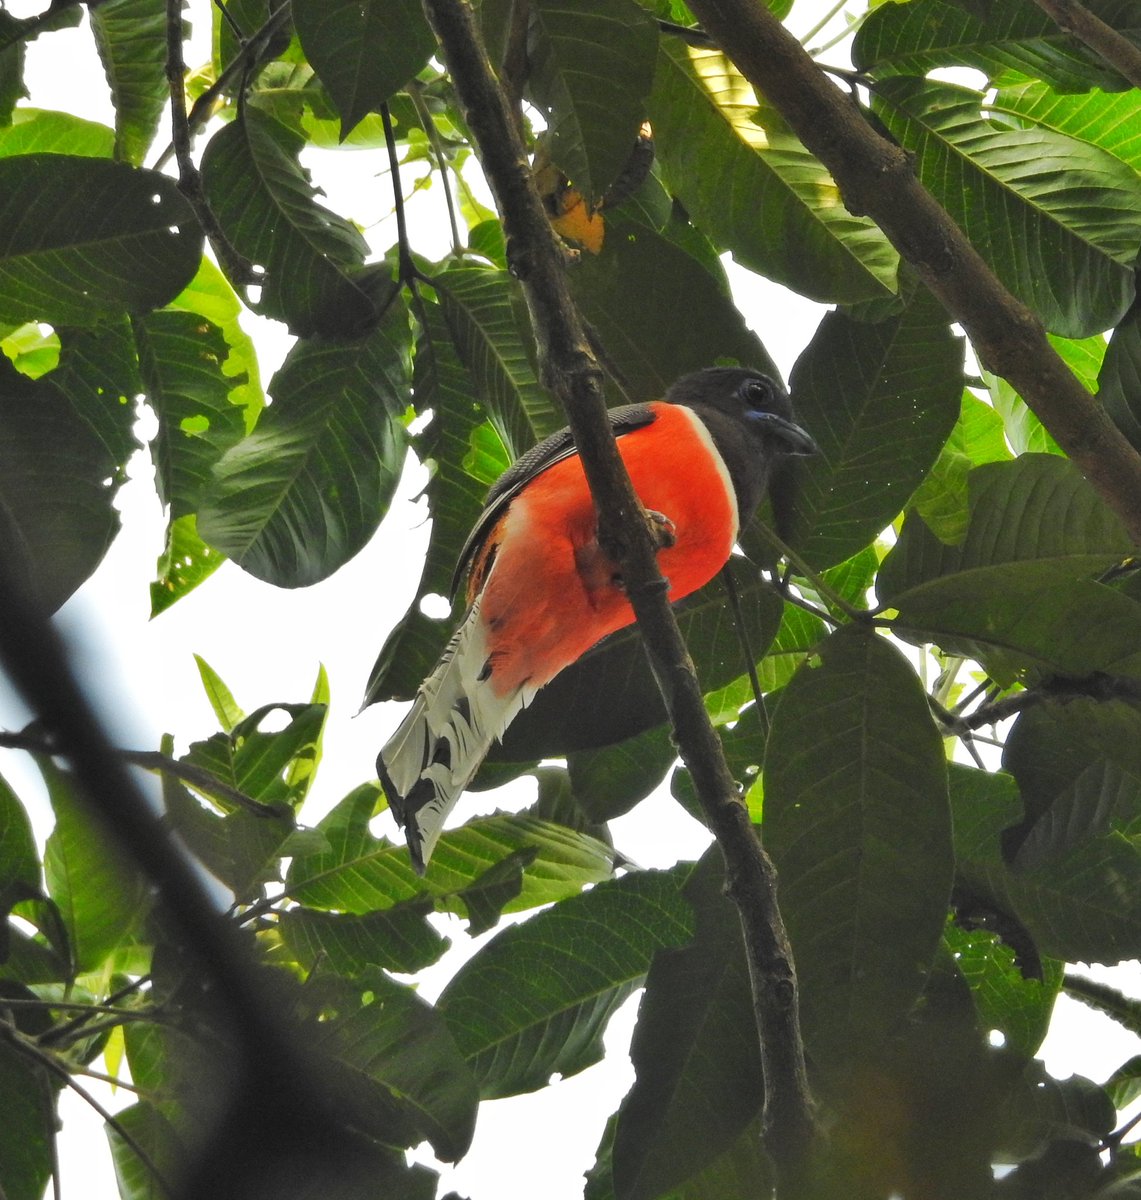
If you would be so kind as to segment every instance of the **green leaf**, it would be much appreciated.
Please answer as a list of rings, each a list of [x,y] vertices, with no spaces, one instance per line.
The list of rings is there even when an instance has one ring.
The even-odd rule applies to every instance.
[[[521,305],[517,284],[507,272],[467,266],[450,270],[434,281],[454,344],[464,365],[475,381],[492,423],[515,459],[538,441],[566,424],[556,401],[541,387],[531,362],[529,347],[533,336]]]
[[[408,401],[409,377],[407,312],[396,305],[372,334],[360,342],[298,341],[269,387],[275,402],[263,411],[252,434],[235,444],[216,464],[213,483],[197,514],[200,537],[258,578],[287,587],[307,586],[327,577],[355,555],[369,540],[389,506],[402,468],[407,444],[401,417]]]
[[[1004,435],[1003,423],[992,407],[975,398],[970,392],[964,391],[959,418],[936,463],[912,497],[911,502],[925,524],[943,543],[956,544],[963,540],[969,523],[968,478],[973,467],[986,462],[1005,461],[1011,457]]]
[[[479,1097],[476,1084],[440,1014],[411,988],[398,984],[374,968],[353,982],[326,975],[315,977],[306,989],[325,1011],[324,1018],[311,1026],[311,1041],[348,1079],[369,1085],[377,1125],[369,1131],[390,1144],[411,1146],[427,1138],[438,1158],[452,1163],[465,1154],[473,1134]]]
[[[279,921],[279,928],[286,945],[300,964],[308,970],[327,968],[340,975],[359,976],[373,966],[401,973],[416,972],[436,962],[451,944],[423,918],[434,909],[431,899],[421,898],[375,912],[360,914],[320,912],[298,907],[283,913]]]
[[[1026,0],[990,0],[975,10],[951,0],[912,0],[907,4],[883,3],[862,25],[853,44],[853,63],[858,69],[872,71],[880,79],[888,75],[922,75],[937,67],[970,66],[983,72],[992,80],[1021,75],[1044,79],[1063,91],[1087,91],[1091,86],[1118,91],[1126,82],[1095,53],[1066,31],[1045,11]],[[1141,41],[1141,24],[1131,0],[1094,0],[1086,6],[1117,30],[1136,41]]]
[[[901,1022],[922,991],[941,936],[950,893],[953,864],[944,753],[918,678],[901,654],[875,633],[848,625],[819,646],[820,665],[806,664],[785,690],[773,718],[765,769],[764,826],[766,844],[781,877],[781,901],[801,985],[801,1013],[806,1045],[814,1060],[832,1070],[850,1059],[874,1059],[880,1044]]]
[[[193,276],[201,256],[202,232],[174,180],[155,172],[88,157],[40,153],[0,159],[0,320],[18,322],[29,320],[88,326],[110,315],[154,309],[176,296]]]
[[[523,870],[537,857],[537,847],[528,847],[515,851],[486,870],[469,886],[456,895],[462,901],[468,918],[468,934],[474,937],[486,932],[498,923],[506,905],[521,894],[523,882]]]
[[[166,77],[166,5],[164,0],[105,0],[91,11],[91,27],[110,89],[115,114],[116,130],[114,158],[140,166],[154,137],[170,94]],[[189,33],[189,24],[182,22],[184,36]]]
[[[158,432],[151,446],[156,468],[156,486],[160,499],[169,506],[172,520],[197,511],[214,482],[214,472],[223,455],[240,441],[246,431],[242,409],[230,400],[232,382],[221,369],[229,351],[220,330],[202,317],[186,312],[162,311],[134,321],[140,368],[149,402],[158,419]]]
[[[608,821],[627,812],[656,789],[677,757],[677,751],[668,725],[660,725],[631,739],[598,749],[578,751],[567,756],[567,764],[576,804],[589,819],[597,822]]]
[[[235,729],[244,719],[246,715],[244,711],[237,703],[231,691],[218,674],[201,656],[195,654],[194,657],[207,698],[222,730],[228,733]]]
[[[646,99],[652,85],[658,37],[656,22],[635,0],[539,0],[532,6],[533,34],[529,45],[530,87],[547,121],[550,156],[584,196],[589,207],[600,199],[628,161],[646,113]]]
[[[56,1134],[56,1093],[59,1086],[45,1072],[5,1044],[0,1046],[0,1102],[6,1117],[0,1124],[0,1189],[7,1200],[42,1200],[54,1163],[54,1141]]]
[[[981,95],[967,89],[910,78],[891,78],[875,87],[873,109],[895,139],[915,155],[918,177],[949,212],[1005,285],[1036,312],[1051,332],[1074,338],[1089,336],[1115,324],[1128,308],[1134,293],[1132,268],[1141,236],[1141,194],[1135,172],[1104,151],[1041,128],[1014,130],[997,128],[980,116]]]
[[[899,258],[878,227],[865,218],[852,216],[844,207],[833,179],[772,111],[759,108],[751,88],[719,51],[693,48],[671,39],[663,39],[649,110],[659,159],[669,188],[713,239],[745,266],[820,302],[852,302],[893,294]]]
[[[987,110],[993,113],[1016,116],[1023,123],[1042,127],[1101,148],[1112,154],[1134,169],[1141,171],[1141,97],[1136,89],[1113,94],[1096,91],[1080,94],[1060,95],[1045,84],[1034,80],[1024,80],[1000,89]]]
[[[247,105],[241,116],[212,137],[202,158],[202,178],[208,201],[235,249],[265,270],[258,311],[286,322],[297,335],[361,336],[375,321],[379,312],[359,273],[368,248],[361,234],[349,221],[318,204],[308,174],[296,160],[304,142],[301,137],[265,113]]]
[[[218,569],[226,559],[223,555],[209,546],[198,536],[196,515],[191,513],[168,522],[164,549],[156,564],[156,579],[150,584],[151,618],[156,617],[190,592]]]
[[[699,1173],[733,1145],[760,1112],[763,1096],[762,1070],[750,980],[737,912],[725,894],[721,853],[715,846],[704,855],[681,891],[695,911],[697,924],[694,940],[686,947],[656,954],[649,970],[629,1053],[638,1078],[619,1109],[613,1152],[614,1191],[619,1200],[652,1200]]]
[[[1141,307],[1136,307],[1115,330],[1105,351],[1104,363],[1098,378],[1098,399],[1118,427],[1135,448],[1141,451]]]
[[[521,894],[505,906],[508,911],[521,911],[577,894],[584,885],[608,878],[612,872],[612,850],[604,843],[560,825],[522,815],[499,814],[470,821],[464,826],[444,833],[422,878],[411,868],[406,847],[374,836],[367,827],[381,793],[377,784],[367,784],[351,793],[317,826],[328,840],[328,850],[294,856],[286,881],[287,893],[308,907],[364,914],[389,907],[427,893],[445,910],[462,911],[462,901],[456,898],[489,868],[519,849],[538,848],[536,858],[524,868]]]
[[[159,1107],[145,1099],[118,1112],[115,1117],[115,1124],[108,1123],[105,1128],[121,1200],[157,1200],[165,1193],[151,1168],[139,1158],[135,1150],[123,1135],[123,1131],[143,1150],[164,1180],[177,1180],[187,1168],[186,1149],[182,1139]]]
[[[785,604],[778,633],[758,665],[759,680],[765,693],[775,691],[787,684],[806,657],[827,634],[827,627],[821,619],[792,604]]]
[[[28,815],[19,798],[4,779],[0,776],[0,897],[10,885],[19,884],[37,890],[40,883],[40,863]]]
[[[779,374],[769,355],[733,304],[721,274],[715,274],[678,240],[692,238],[697,232],[677,217],[661,232],[623,216],[624,208],[608,220],[608,240],[601,256],[585,255],[568,278],[576,303],[598,334],[625,381],[631,399],[659,399],[676,378],[716,362],[735,362],[758,367],[776,378]]]
[[[604,639],[540,690],[532,704],[517,716],[489,757],[490,761],[524,762],[613,744],[665,722],[667,713],[634,624]],[[676,606],[677,619],[704,692],[720,688],[743,673],[746,661],[721,578],[717,578]],[[778,626],[783,605],[778,594],[759,579],[756,572],[739,559],[730,561],[735,572],[751,650],[760,655],[770,643]]]
[[[826,315],[792,372],[791,385],[798,418],[813,434],[822,452],[798,463],[797,531],[792,543],[806,560],[817,569],[839,563],[869,544],[896,515],[934,464],[958,417],[962,390],[963,344],[950,330],[945,312],[925,289],[918,289],[901,311],[876,324],[861,323],[838,311]]]
[[[1046,959],[1043,979],[1027,978],[1018,966],[1013,949],[1002,942],[995,933],[984,930],[966,930],[949,923],[945,935],[945,943],[972,992],[981,1028],[989,1034],[996,1032],[1002,1036],[1002,1049],[1027,1061],[1036,1054],[1047,1032],[1063,976],[1063,964]]]
[[[114,133],[107,126],[66,113],[27,107],[21,107],[12,114],[12,124],[0,129],[0,158],[38,153],[50,153],[89,157],[110,158],[114,150]]]
[[[1038,559],[1051,561],[1058,580],[1098,574],[1131,552],[1131,539],[1118,520],[1071,462],[1054,456],[1025,454],[1015,460],[983,464],[966,474],[969,516],[966,535],[958,546],[947,546],[938,541],[919,518],[909,513],[896,544],[882,565],[876,586],[881,603],[898,607],[899,596],[923,583],[984,567]]]
[[[67,931],[77,972],[96,971],[116,948],[124,944],[145,914],[144,891],[140,878],[124,859],[76,795],[73,777],[53,766],[49,760],[40,760],[38,765],[45,782],[57,822],[45,845],[44,870],[48,894],[58,907]]]
[[[7,358],[0,355],[0,544],[7,569],[20,573],[37,601],[47,613],[54,611],[93,573],[119,530],[119,516],[113,505],[118,466],[80,411],[46,377],[34,382],[16,371]]]
[[[371,111],[375,110],[424,66],[435,47],[435,39],[417,0],[301,0],[293,6],[293,18],[302,49],[341,112],[341,140]]]
[[[455,974],[437,1004],[479,1083],[483,1099],[511,1095],[544,1087],[555,1071],[567,1078],[600,1060],[603,1052],[601,1038],[612,1012],[642,983],[656,950],[685,943],[693,934],[693,917],[680,892],[677,874],[641,872],[603,883],[496,935]]]

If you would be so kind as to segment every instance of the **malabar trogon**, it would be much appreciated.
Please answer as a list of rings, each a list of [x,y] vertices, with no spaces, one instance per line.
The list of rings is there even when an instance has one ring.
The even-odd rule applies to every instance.
[[[562,430],[527,451],[491,488],[484,510],[461,553],[456,579],[467,573],[467,613],[433,672],[422,684],[410,710],[378,756],[377,769],[393,813],[404,828],[413,863],[422,871],[452,808],[496,740],[541,687],[607,635],[635,621],[618,569],[599,546],[592,498],[569,430]],[[669,531],[657,560],[674,602],[705,585],[728,560],[741,527],[749,521],[767,489],[774,464],[784,456],[809,454],[817,448],[809,435],[792,421],[790,400],[782,388],[765,375],[745,368],[713,367],[678,379],[660,401],[616,407],[609,412],[618,448],[642,504]]]

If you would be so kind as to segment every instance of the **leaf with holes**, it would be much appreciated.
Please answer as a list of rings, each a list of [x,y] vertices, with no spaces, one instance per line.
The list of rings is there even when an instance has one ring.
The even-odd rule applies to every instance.
[[[805,664],[785,690],[774,715],[765,766],[764,824],[766,845],[781,877],[781,908],[787,923],[801,988],[801,1009],[806,1045],[814,1060],[835,1069],[854,1058],[874,1058],[878,1047],[920,996],[941,938],[951,888],[953,865],[944,752],[921,683],[901,653],[872,631],[847,625],[819,645],[820,665]]]
[[[679,888],[690,868],[687,863],[683,873],[644,871],[606,882],[497,934],[451,978],[437,1005],[478,1081],[483,1099],[519,1094],[545,1086],[553,1073],[572,1076],[602,1058],[601,1038],[612,1012],[642,983],[656,950],[686,943],[693,934],[693,915]]]
[[[1134,294],[1133,266],[1141,236],[1141,196],[1136,173],[1105,151],[1043,128],[1016,130],[997,128],[980,116],[981,94],[966,89],[919,79],[890,78],[874,89],[873,110],[900,144],[915,154],[919,179],[947,209],[1005,285],[1036,312],[1050,331],[1072,339],[1093,335],[1116,323],[1129,307]]]
[[[650,108],[657,152],[668,184],[702,228],[741,263],[820,302],[846,302],[885,297],[895,291],[898,256],[878,227],[865,218],[852,216],[844,207],[834,180],[769,108],[760,112],[752,89],[719,51],[697,49],[666,40],[661,47]]]
[[[0,158],[0,322],[42,321],[57,325],[88,326],[124,312],[144,312],[165,304],[181,291],[198,269],[203,233],[173,179],[152,171],[90,157],[37,153]]]

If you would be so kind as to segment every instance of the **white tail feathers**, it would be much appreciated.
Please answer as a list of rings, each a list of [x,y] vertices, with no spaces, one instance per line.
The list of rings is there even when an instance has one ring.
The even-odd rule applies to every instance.
[[[486,628],[480,616],[480,598],[476,599],[432,673],[422,684],[409,712],[379,754],[376,767],[393,813],[403,827],[414,867],[422,873],[441,833],[445,819],[478,770],[494,741],[500,738],[516,714],[531,701],[537,689],[525,686],[500,697],[493,689],[488,658]]]

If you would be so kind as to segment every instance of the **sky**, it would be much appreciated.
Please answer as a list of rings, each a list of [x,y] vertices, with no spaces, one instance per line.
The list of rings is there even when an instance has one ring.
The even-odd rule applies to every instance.
[[[398,720],[402,706],[381,703],[355,716],[377,650],[415,592],[428,531],[424,506],[416,500],[426,473],[410,462],[388,518],[363,552],[324,583],[295,592],[269,588],[228,562],[199,589],[151,622],[148,589],[162,545],[165,520],[155,495],[149,459],[139,454],[119,500],[124,526],[102,566],[58,615],[75,663],[120,745],[150,750],[167,730],[186,741],[207,736],[217,728],[191,655],[198,653],[218,672],[247,712],[267,702],[307,700],[320,664],[329,672],[332,700],[320,773],[302,818],[311,825],[352,787],[372,774],[376,751]],[[499,1200],[532,1200],[540,1177],[546,1200],[577,1198],[606,1120],[634,1079],[626,1048],[637,1008],[635,996],[609,1025],[607,1062],[536,1094],[483,1104],[472,1153],[444,1178],[442,1190]],[[48,36],[30,47],[27,77],[33,103],[110,121],[111,109],[85,27]],[[1063,997],[1044,1054],[1051,1072],[1063,1077],[1075,1069],[1100,1080],[1141,1045],[1111,1022]],[[761,335],[785,378],[824,310],[761,279],[730,268],[738,305]],[[308,159],[333,208],[375,229],[378,246],[388,242],[391,200],[379,155],[359,152],[317,153]],[[615,842],[644,867],[700,855],[709,834],[661,792],[613,824]],[[100,1118],[71,1092],[61,1098],[63,1200],[112,1200],[117,1194]],[[447,245],[439,188],[417,197],[416,247],[428,255],[442,254]],[[432,1000],[463,957],[483,942],[467,938],[458,919],[439,918],[456,947],[438,967],[418,977],[423,993]],[[242,321],[257,341],[264,383],[290,346],[283,328],[250,316]],[[528,803],[527,783],[464,798],[456,818]],[[0,752],[0,770],[20,794],[39,793],[37,778],[18,754]],[[0,728],[19,728],[25,715],[0,680]],[[1134,967],[1092,973],[1141,993]],[[131,1103],[130,1094],[87,1083],[112,1110]],[[37,834],[45,838],[52,822],[45,802],[36,811]],[[57,69],[65,43],[74,47],[67,73]],[[396,837],[395,825],[385,815],[375,831]],[[13,7],[18,16],[39,10],[39,0]],[[202,0],[193,0],[191,18],[203,12]]]

